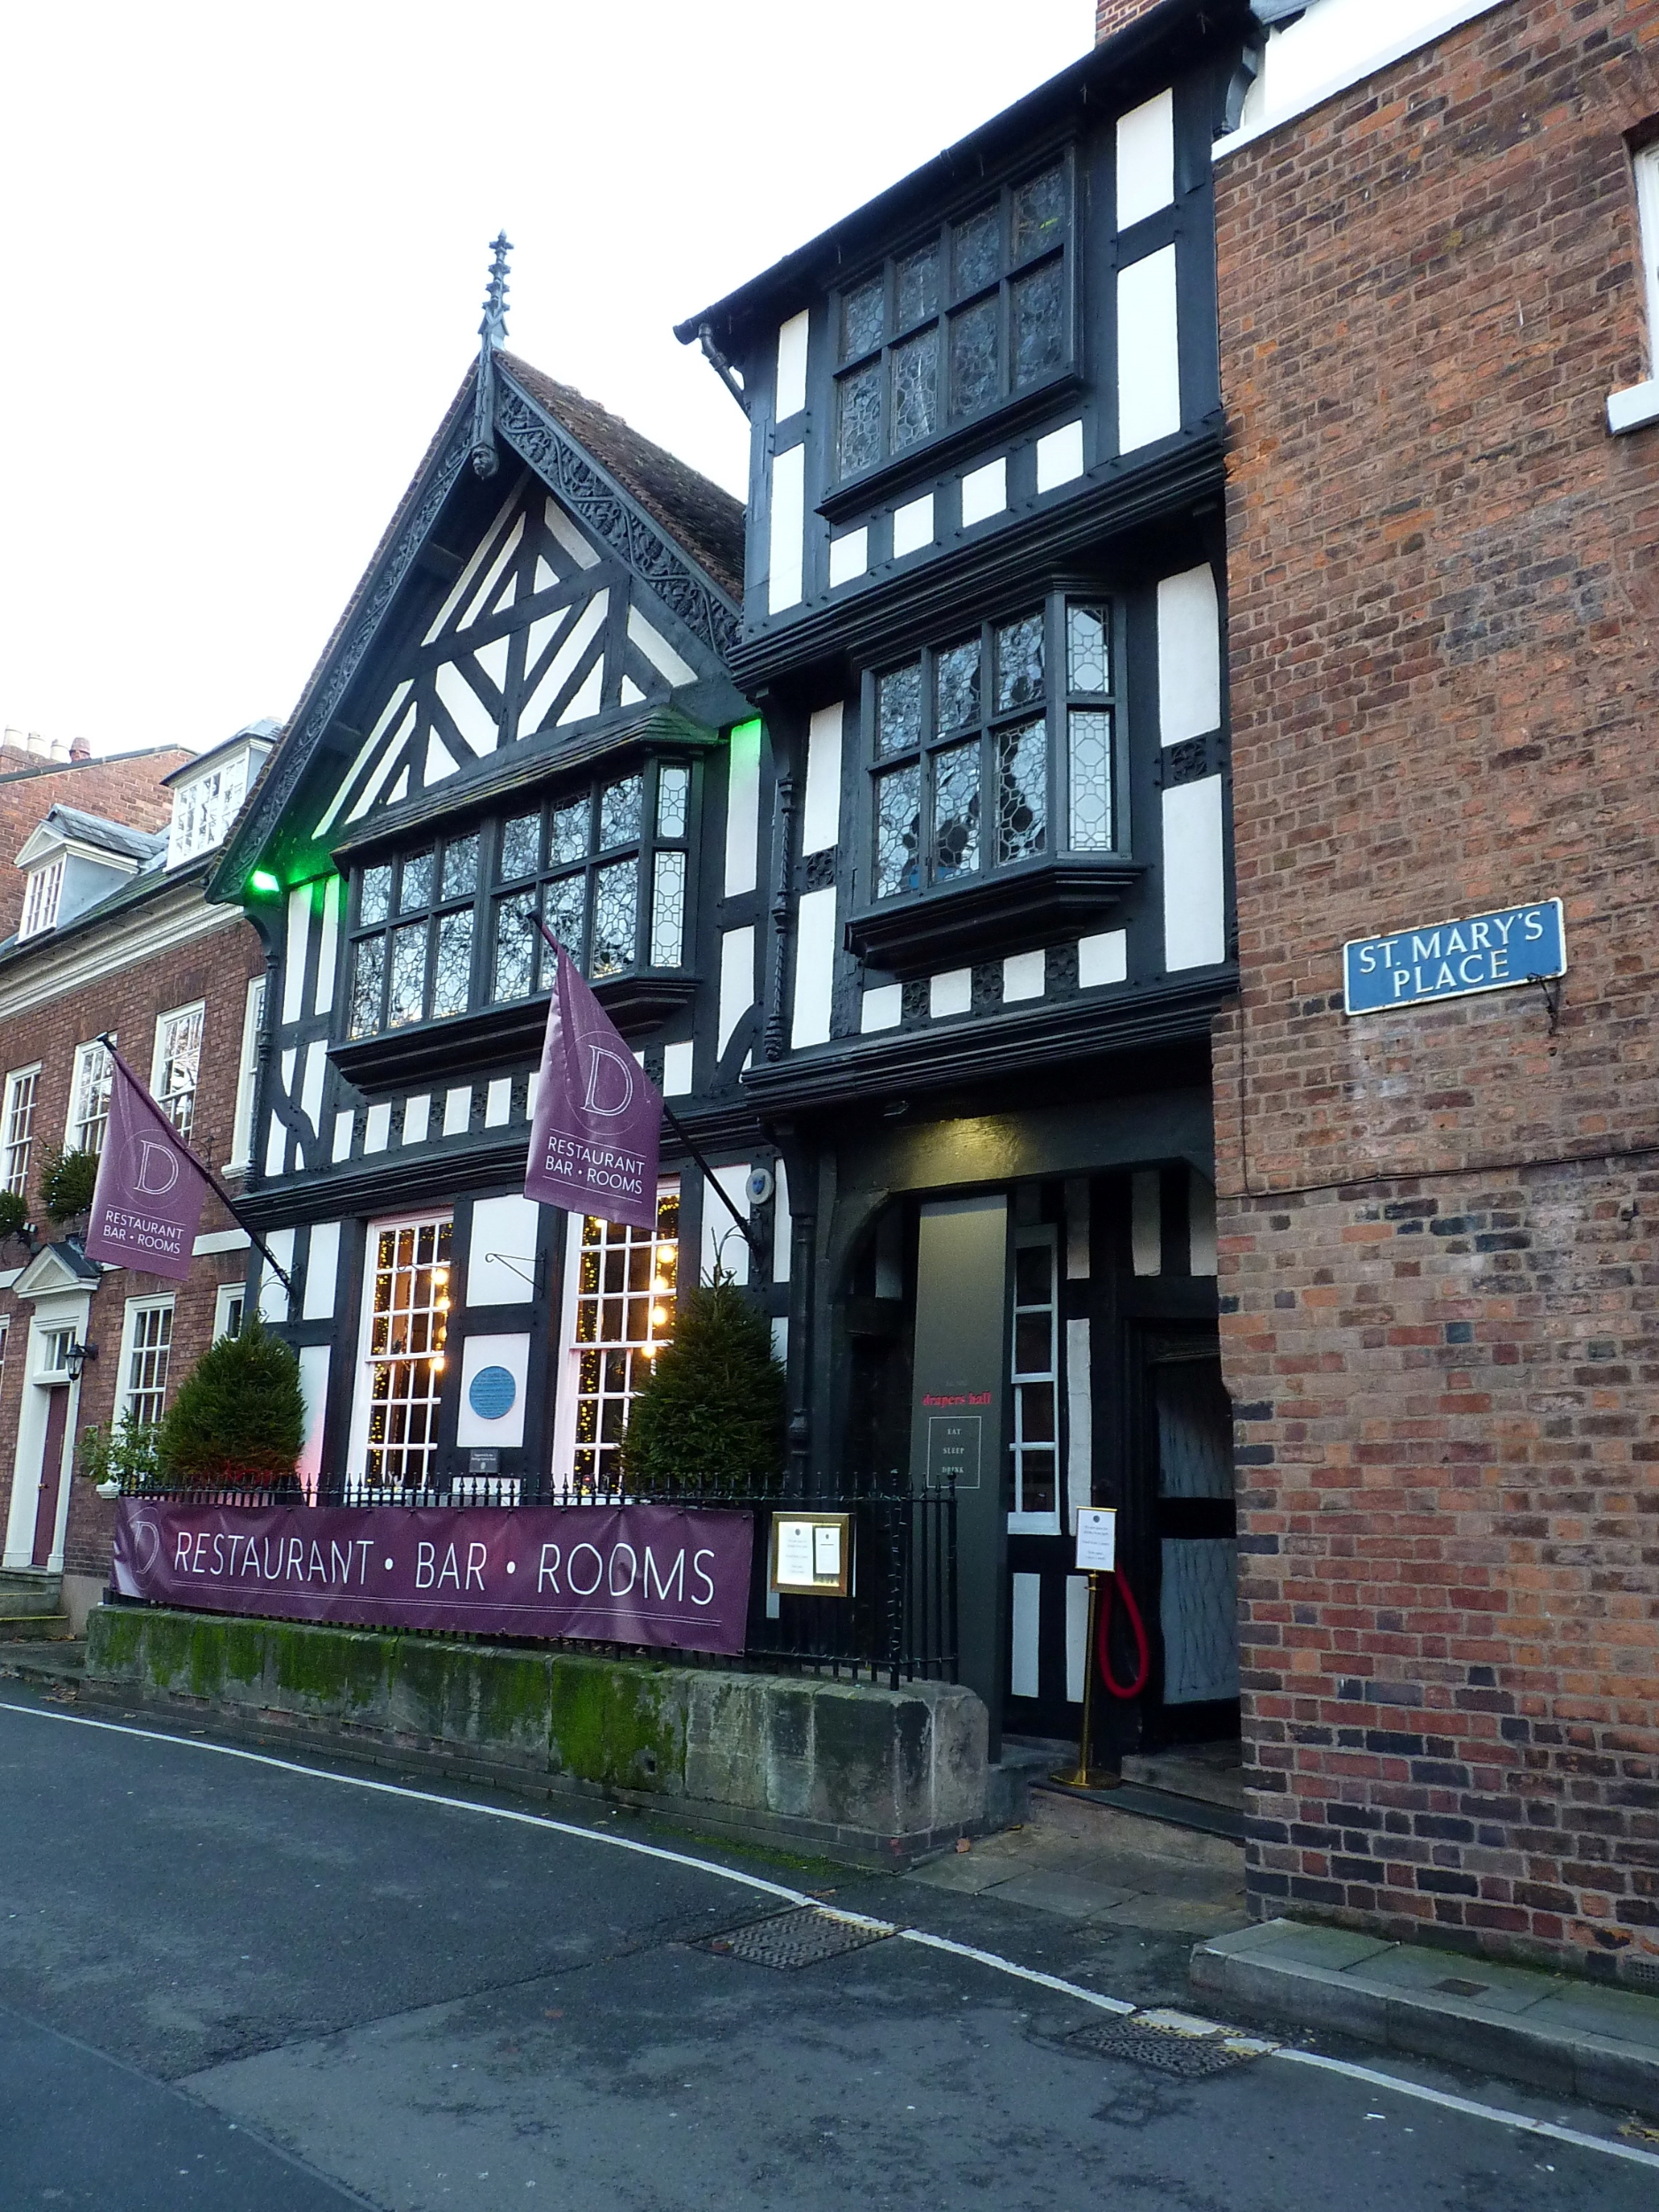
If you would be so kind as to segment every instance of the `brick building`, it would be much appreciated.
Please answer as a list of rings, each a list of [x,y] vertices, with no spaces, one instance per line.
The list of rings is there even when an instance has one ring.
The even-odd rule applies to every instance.
[[[9,864],[52,806],[62,803],[114,819],[134,830],[152,831],[167,826],[173,811],[172,798],[163,779],[190,764],[193,756],[178,748],[157,748],[96,759],[83,744],[50,743],[33,734],[9,728],[0,734],[0,856]],[[0,866],[0,939],[17,929],[22,912],[23,877],[9,865]]]
[[[1237,1420],[1245,1748],[1256,1786],[1250,1881],[1257,1909],[1312,1912],[1469,1947],[1542,1952],[1644,1982],[1659,1957],[1659,1091],[1655,1085],[1654,541],[1659,518],[1655,258],[1659,256],[1659,8],[1644,0],[1534,0],[1389,11],[1321,0],[1264,31],[1240,127],[1215,149],[1220,349],[1228,447],[1229,630],[1240,999],[1217,1022],[1216,1078],[1223,1359]],[[1564,903],[1568,967],[1558,995],[1521,987],[1361,1017],[1343,1013],[1344,941],[1558,896]]]
[[[98,1035],[108,1030],[204,1158],[234,1186],[247,1162],[265,957],[255,932],[233,912],[204,901],[204,877],[242,797],[268,751],[273,726],[259,725],[206,755],[153,754],[90,765],[121,771],[119,779],[82,780],[78,764],[0,786],[0,809],[34,795],[33,817],[13,824],[19,864],[0,891],[22,926],[0,947],[0,1182],[31,1202],[31,1226],[0,1253],[0,1513],[4,1569],[63,1576],[64,1604],[77,1627],[107,1580],[112,1509],[71,1475],[80,1434],[130,1411],[142,1419],[158,1417],[171,1386],[219,1332],[238,1325],[249,1239],[215,1199],[208,1202],[192,1275],[185,1283],[91,1264],[78,1246],[79,1219],[54,1225],[42,1204],[42,1177],[58,1151],[97,1151],[108,1110],[108,1062]],[[119,809],[119,820],[90,810],[96,797]]]

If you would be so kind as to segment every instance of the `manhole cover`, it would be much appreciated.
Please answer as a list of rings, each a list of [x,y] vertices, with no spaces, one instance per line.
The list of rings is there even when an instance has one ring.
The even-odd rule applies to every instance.
[[[1226,2071],[1261,2055],[1269,2046],[1247,2038],[1231,2039],[1220,2033],[1197,2035],[1144,2025],[1135,2019],[1125,2019],[1093,2024],[1075,2032],[1067,2041],[1107,2057],[1130,2061],[1181,2078],[1196,2079]]]
[[[718,1955],[781,1970],[802,1969],[881,1941],[895,1932],[884,1926],[868,1927],[837,1919],[811,1907],[794,1909],[733,1928],[704,1940],[703,1947]]]

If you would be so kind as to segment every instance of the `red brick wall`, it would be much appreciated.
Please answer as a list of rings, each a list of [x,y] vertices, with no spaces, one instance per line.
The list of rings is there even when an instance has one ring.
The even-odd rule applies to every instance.
[[[162,954],[115,968],[98,981],[0,1025],[0,1049],[5,1069],[42,1061],[29,1195],[38,1207],[38,1170],[43,1149],[65,1141],[75,1046],[110,1027],[140,1076],[149,1079],[157,1016],[166,1010],[204,999],[203,1055],[192,1143],[217,1172],[230,1156],[248,981],[264,972],[264,954],[253,929],[238,920]],[[96,1342],[99,1356],[84,1370],[76,1418],[78,1428],[108,1423],[123,1379],[119,1370],[127,1298],[173,1291],[176,1296],[169,1379],[175,1385],[211,1340],[217,1286],[244,1279],[245,1252],[200,1256],[184,1284],[122,1269],[108,1274],[92,1296],[88,1341]],[[5,1528],[13,1479],[31,1308],[11,1289],[0,1290],[0,1311],[11,1316],[11,1335],[0,1394],[0,1532]],[[104,1577],[108,1570],[111,1510],[78,1478],[73,1482],[65,1571]],[[220,1202],[210,1196],[201,1221],[204,1233],[234,1226]],[[111,928],[128,942],[149,910],[148,904]],[[15,1241],[0,1251],[0,1261],[11,1269],[27,1256]],[[37,1212],[41,1237],[59,1233]]]
[[[1102,42],[1147,12],[1158,0],[1096,0],[1096,43]]]
[[[1225,162],[1217,191],[1222,356],[1230,443],[1230,644],[1241,1002],[1217,1038],[1224,1354],[1239,1420],[1246,1734],[1259,1785],[1250,1883],[1259,1909],[1319,1912],[1455,1942],[1575,1955],[1610,1974],[1622,1956],[1659,1955],[1659,970],[1655,623],[1659,619],[1659,429],[1609,438],[1605,396],[1646,373],[1635,211],[1625,136],[1659,111],[1659,10],[1648,0],[1515,0]],[[1570,952],[1558,1034],[1536,989],[1348,1021],[1340,1010],[1345,938],[1560,894]]]
[[[155,830],[167,826],[172,817],[172,794],[162,787],[160,779],[186,764],[192,756],[180,749],[160,749],[127,756],[76,762],[55,762],[0,746],[0,941],[14,933],[21,916],[24,878],[12,864],[26,841],[55,803],[71,805],[137,829]]]

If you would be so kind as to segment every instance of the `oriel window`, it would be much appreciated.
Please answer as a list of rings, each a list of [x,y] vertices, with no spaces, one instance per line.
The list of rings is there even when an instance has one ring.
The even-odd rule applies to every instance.
[[[941,887],[1055,851],[1109,852],[1118,849],[1118,826],[1114,803],[1116,737],[1111,610],[1106,601],[1053,596],[1041,604],[987,622],[866,679],[866,720],[872,737],[872,887],[877,900]]]
[[[949,424],[970,420],[1068,369],[1073,354],[1069,247],[1072,227],[1072,174],[1070,157],[1062,157],[930,234],[841,292],[835,305],[838,369],[835,380],[836,474],[845,481],[932,438]]]

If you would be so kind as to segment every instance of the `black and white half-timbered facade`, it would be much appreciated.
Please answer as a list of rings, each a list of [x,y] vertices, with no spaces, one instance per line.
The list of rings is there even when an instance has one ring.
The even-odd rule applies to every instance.
[[[804,1487],[869,1465],[957,1489],[963,1672],[1010,1728],[1075,1739],[1085,1666],[1086,1582],[1071,1571],[1077,1508],[1118,1505],[1121,1563],[1151,1632],[1150,1680],[1113,1724],[1118,1750],[1237,1731],[1238,1676],[1231,1428],[1217,1356],[1210,1025],[1235,984],[1222,624],[1225,539],[1210,148],[1245,90],[1242,44],[1191,10],[1179,35],[1125,34],[756,280],[680,326],[741,394],[753,426],[742,633],[731,667],[764,717],[778,778],[760,1044],[739,1086],[780,1150],[793,1219],[789,1325],[794,1465]]]
[[[248,1211],[295,1284],[292,1300],[267,1271],[261,1308],[296,1345],[311,1420],[302,1472],[338,1497],[531,1498],[612,1471],[632,1386],[672,1326],[678,1272],[722,1263],[775,1303],[772,1285],[695,1171],[666,1146],[656,1233],[568,1218],[522,1195],[528,1131],[549,994],[538,915],[571,951],[740,1209],[764,1150],[739,1072],[760,1048],[763,858],[772,795],[759,722],[730,677],[742,580],[741,505],[595,405],[498,349],[499,316],[342,620],[215,876],[214,895],[241,902],[265,940],[270,970]],[[772,1249],[770,1207],[751,1221],[760,1257]]]

